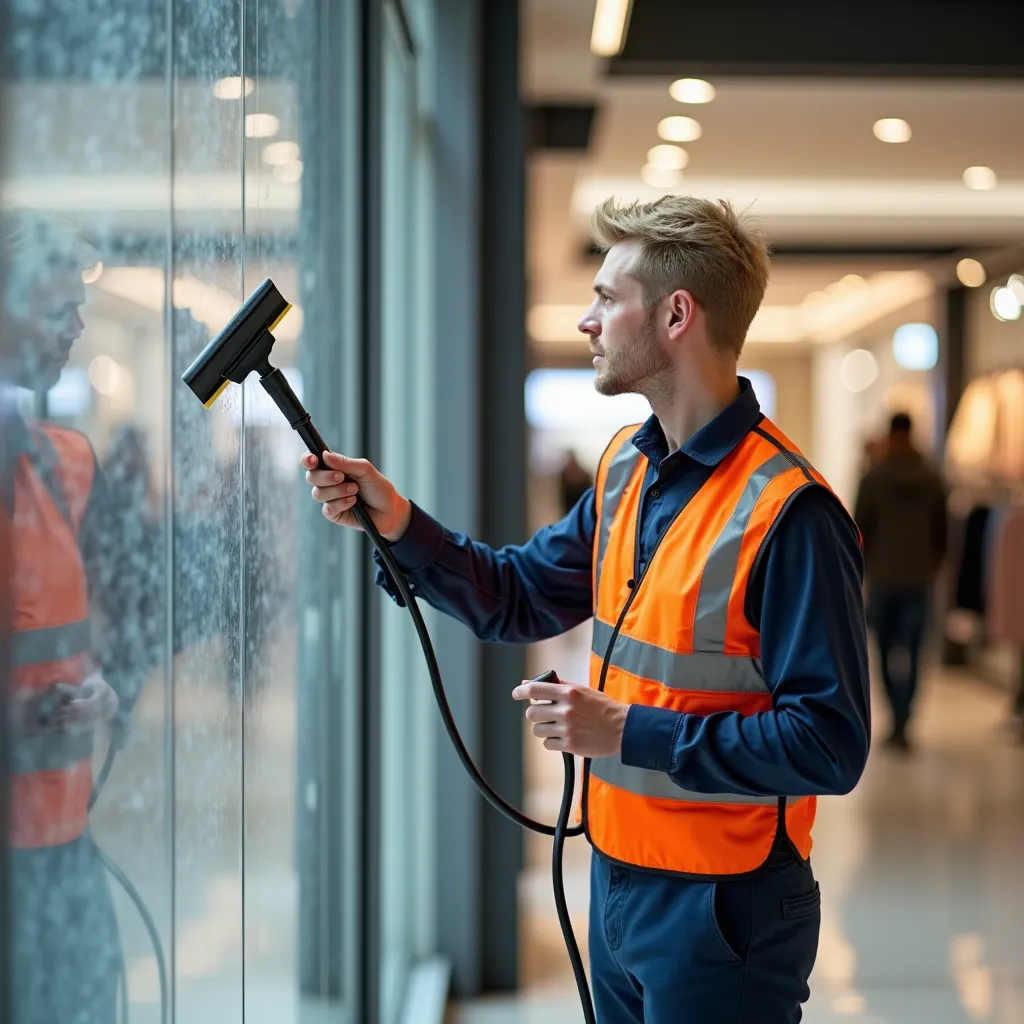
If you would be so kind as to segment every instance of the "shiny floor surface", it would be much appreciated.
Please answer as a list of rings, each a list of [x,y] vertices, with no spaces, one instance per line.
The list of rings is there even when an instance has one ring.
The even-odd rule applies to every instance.
[[[876,702],[874,747],[866,773],[852,796],[821,800],[812,859],[823,892],[821,943],[803,1020],[808,1024],[953,1024],[978,1021],[1024,1024],[1024,748],[1009,720],[1007,695],[964,674],[948,672],[930,675],[920,701],[912,756],[891,753],[881,741],[887,723],[884,709]],[[483,1001],[451,1008],[451,1024],[564,1024],[581,1019],[565,954],[561,949],[543,859],[533,858],[522,887],[523,989],[520,999]],[[576,850],[567,882],[577,934],[586,934],[586,853]]]

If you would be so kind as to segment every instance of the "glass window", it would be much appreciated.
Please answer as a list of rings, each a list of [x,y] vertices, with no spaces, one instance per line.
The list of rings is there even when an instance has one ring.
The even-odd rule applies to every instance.
[[[259,283],[269,277],[293,308],[275,330],[273,358],[340,448],[360,419],[356,348],[355,271],[356,5],[275,0],[170,0],[151,4],[13,0],[7,5],[2,235],[3,333],[0,337],[0,404],[4,436],[18,439],[3,463],[1,521],[13,549],[10,698],[12,735],[9,844],[15,1022],[273,1021],[358,1020],[359,728],[352,711],[362,631],[354,600],[363,573],[354,539],[325,528],[297,465],[303,447],[254,378],[228,389],[206,410],[180,376]]]

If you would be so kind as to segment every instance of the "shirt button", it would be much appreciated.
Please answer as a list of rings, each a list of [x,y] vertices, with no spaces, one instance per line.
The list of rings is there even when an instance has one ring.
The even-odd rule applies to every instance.
[[[660,490],[657,488],[653,488],[650,493],[650,496],[654,499],[660,498],[661,494]]]

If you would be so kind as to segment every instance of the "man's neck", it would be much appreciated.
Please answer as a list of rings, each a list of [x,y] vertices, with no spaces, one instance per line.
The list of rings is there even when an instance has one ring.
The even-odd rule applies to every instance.
[[[730,372],[688,376],[676,381],[673,387],[663,389],[658,393],[647,396],[663,430],[670,452],[675,451],[735,401],[739,394],[739,385],[734,366]]]

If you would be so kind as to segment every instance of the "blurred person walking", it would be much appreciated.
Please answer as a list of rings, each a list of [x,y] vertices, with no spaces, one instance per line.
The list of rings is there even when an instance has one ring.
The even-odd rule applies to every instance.
[[[861,479],[853,514],[863,537],[869,625],[876,637],[883,682],[893,721],[887,745],[905,752],[910,750],[908,730],[918,685],[920,657],[928,619],[931,589],[947,549],[947,498],[942,477],[912,442],[912,418],[901,411],[891,417],[887,449]]]

